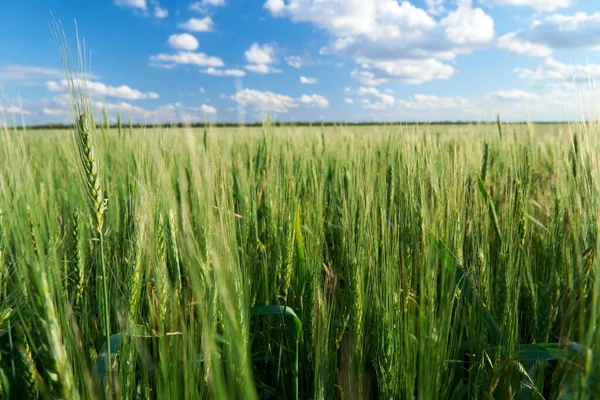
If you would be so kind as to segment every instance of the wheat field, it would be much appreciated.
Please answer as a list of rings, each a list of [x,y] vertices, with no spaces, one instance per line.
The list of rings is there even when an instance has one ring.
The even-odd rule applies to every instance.
[[[395,126],[274,127],[268,122],[261,128],[135,128],[97,124],[84,115],[72,131],[3,129],[0,138],[0,398],[227,399],[478,399],[597,398],[600,394],[598,356],[598,248],[600,166],[597,159],[600,129],[594,124],[551,125],[509,124]]]

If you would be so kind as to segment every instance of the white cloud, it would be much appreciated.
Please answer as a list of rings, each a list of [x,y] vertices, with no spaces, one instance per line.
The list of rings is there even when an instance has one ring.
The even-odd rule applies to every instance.
[[[200,93],[205,93],[205,89],[202,87],[200,87],[199,90]]]
[[[195,1],[197,2],[190,3],[189,8],[192,12],[193,11],[201,13],[206,13],[207,11],[205,7],[203,6],[201,1]]]
[[[217,113],[217,109],[214,107],[209,105],[203,104],[199,107],[188,107],[188,110],[194,111],[198,111],[206,115],[213,115]]]
[[[260,45],[254,41],[250,47],[244,54],[245,58],[248,63],[255,64],[270,64],[275,61],[274,52],[274,48],[268,44]]]
[[[20,65],[13,64],[0,67],[0,82],[31,81],[31,82],[50,79],[62,79],[65,75],[64,71],[61,69],[50,68],[34,66]]]
[[[421,61],[426,69],[426,77],[420,77],[416,74],[407,75],[403,72],[397,80],[413,83],[421,83],[436,79],[446,79],[455,71],[451,66],[444,64],[439,60],[454,61],[458,54],[467,54],[479,48],[487,47],[494,42],[494,20],[480,8],[472,7],[470,0],[460,0],[456,9],[448,13],[440,20],[433,18],[426,10],[416,7],[408,1],[388,0],[293,0],[283,1],[269,0],[263,6],[275,16],[287,17],[297,23],[306,22],[325,30],[331,35],[332,39],[328,45],[321,49],[322,54],[331,54],[350,58],[361,64],[366,64],[368,68],[364,67],[353,74],[363,82],[384,83],[388,78],[395,79],[389,73],[391,65],[395,71],[406,70],[402,65],[416,66],[416,61]],[[429,7],[442,7],[443,1],[427,1]]]
[[[512,32],[504,35],[498,39],[497,46],[501,49],[519,55],[541,56],[545,57],[550,55],[553,51],[547,46],[542,44],[538,44],[525,40],[519,38],[515,32]]]
[[[141,15],[147,17],[152,17],[159,19],[163,19],[167,17],[169,13],[167,9],[161,6],[158,0],[150,0],[149,2],[146,0],[114,0],[114,4],[121,7],[130,8],[134,10],[136,14]],[[153,13],[149,8],[148,2],[153,6]]]
[[[201,3],[201,4],[205,6],[209,5],[215,7],[217,7],[224,6],[226,2],[224,1],[226,0],[202,0]]]
[[[188,33],[181,34],[173,34],[169,36],[168,41],[169,46],[175,49],[191,51],[196,50],[199,46],[199,42],[195,37]]]
[[[263,7],[271,13],[272,15],[277,16],[282,16],[285,10],[286,6],[283,0],[268,0],[264,3]]]
[[[302,95],[298,100],[309,107],[312,107],[325,108],[329,106],[329,102],[325,97],[318,95],[315,94],[311,95]]]
[[[600,76],[600,64],[580,64],[570,65],[555,60],[550,57],[534,70],[526,68],[518,68],[514,69],[520,78],[527,80],[532,84],[542,86],[547,86],[553,82],[562,81],[567,82],[578,81],[580,82],[589,80]]]
[[[353,104],[354,103],[353,99],[349,98],[345,98],[344,101],[345,102],[349,104]]]
[[[142,10],[147,10],[147,5],[146,0],[114,0],[114,4],[118,6],[125,7],[136,8]]]
[[[573,0],[480,0],[481,3],[488,3],[493,5],[508,6],[530,7],[538,11],[553,12],[560,8],[565,8],[569,7],[573,4]]]
[[[421,60],[372,61],[362,60],[362,70],[355,70],[351,73],[351,77],[358,80],[364,84],[371,86],[377,86],[390,81],[395,81],[408,84],[420,84],[434,80],[448,79],[454,74],[454,69],[451,65],[442,63],[434,58]]]
[[[318,79],[317,78],[313,78],[302,76],[300,76],[300,82],[303,84],[314,84],[318,83]]]
[[[189,6],[189,10],[204,14],[208,13],[208,7],[221,7],[226,5],[226,1],[224,0],[201,0],[203,1],[198,1],[192,2]]]
[[[306,64],[305,60],[301,57],[299,56],[289,56],[285,58],[286,63],[294,68],[299,68]]]
[[[218,69],[211,67],[208,68],[200,71],[203,73],[215,76],[224,76],[239,77],[243,77],[247,74],[242,70],[238,69]]]
[[[325,108],[329,106],[329,102],[325,97],[315,94],[310,95],[304,94],[297,98],[286,95],[274,93],[269,91],[262,91],[251,89],[244,89],[229,97],[243,110],[247,105],[254,114],[263,118],[268,113],[287,113],[292,108],[297,108],[300,104],[308,107]]]
[[[427,9],[428,13],[432,15],[438,15],[443,14],[446,10],[444,6],[443,5],[445,1],[446,0],[425,0],[425,4],[426,4],[428,8]]]
[[[48,91],[55,92],[66,91],[66,85],[59,84],[58,82],[53,81],[49,81],[45,83],[46,88]],[[66,83],[66,80],[63,81]]]
[[[543,49],[540,55],[547,56],[551,50],[558,49],[574,49],[578,48],[595,50],[600,49],[600,13],[588,14],[584,12],[578,12],[572,15],[553,14],[547,16],[541,20],[534,20],[527,29],[516,31],[503,36],[505,44],[504,48],[509,51],[520,53],[514,50],[523,47],[513,43],[524,43],[529,47],[534,46],[538,49]]]
[[[1,106],[0,104],[0,113],[17,114],[27,115],[31,115],[32,114],[30,111],[26,110],[21,107],[13,105],[14,106]]]
[[[253,72],[261,74],[279,73],[283,72],[281,70],[270,66],[265,64],[250,64],[245,66],[246,69]]]
[[[185,30],[193,32],[209,32],[214,30],[214,21],[209,17],[207,16],[201,19],[195,18],[190,18],[187,22],[178,24],[178,27]]]
[[[385,34],[391,35],[390,39],[398,37],[403,33],[399,30],[409,24],[416,28],[420,28],[435,25],[435,21],[423,10],[415,7],[407,2],[399,3],[395,0],[340,1],[336,0],[290,0],[287,5],[282,1],[271,0],[264,5],[267,10],[285,15],[295,22],[308,22],[327,30],[338,37],[363,35],[373,38],[381,37]]]
[[[378,110],[382,110],[390,108],[394,106],[396,102],[395,98],[388,94],[380,92],[377,88],[373,87],[359,87],[356,93],[360,96],[370,96],[375,97],[378,101],[374,103],[370,101],[365,103],[365,108],[368,108]]]
[[[167,9],[160,6],[161,5],[156,4],[154,10],[154,14],[155,18],[159,19],[163,19],[169,16],[167,15],[169,14]]]
[[[413,110],[428,110],[451,109],[455,108],[462,109],[467,109],[474,106],[470,100],[460,97],[441,97],[433,95],[416,94],[407,100],[397,100],[400,107]]]
[[[188,52],[183,51],[173,54],[166,54],[162,53],[157,55],[150,56],[151,66],[160,66],[168,68],[172,68],[178,64],[185,65],[194,65],[204,67],[223,67],[224,63],[220,58],[206,55],[205,53],[197,52]]]
[[[208,105],[202,104],[201,107],[200,106],[202,112],[206,114],[216,114],[217,110],[215,107]]]
[[[210,113],[212,106],[205,106],[206,114],[202,112],[202,106],[195,108],[186,108],[184,104],[180,103],[171,103],[163,105],[153,109],[148,109],[130,104],[126,102],[114,103],[110,103],[97,101],[92,103],[97,112],[106,109],[110,116],[116,116],[117,113],[121,113],[125,119],[131,119],[136,122],[143,123],[161,123],[182,122],[186,123],[201,122],[205,119],[206,115],[215,115]],[[189,112],[195,110],[200,112]]]
[[[288,112],[289,108],[293,108],[298,106],[296,100],[290,96],[278,94],[272,92],[266,91],[265,92],[246,88],[238,92],[230,98],[241,106],[249,105],[256,112],[262,113],[269,112],[278,112],[283,113]]]
[[[201,122],[208,118],[216,121],[216,110],[213,106],[206,104],[195,107],[187,107],[181,103],[171,103],[160,105],[155,108],[140,107],[127,101],[111,101],[107,99],[92,99],[91,104],[96,115],[102,115],[104,108],[108,113],[110,121],[116,121],[117,113],[121,113],[123,120],[131,120],[137,123],[152,123],[191,122]],[[27,122],[40,124],[53,121],[57,122],[72,123],[70,94],[62,93],[50,98],[38,98],[34,100],[24,100],[22,108],[26,109]],[[20,111],[16,108],[10,107],[10,112]],[[0,120],[4,117],[0,111]],[[5,116],[11,116],[5,112]]]
[[[78,82],[78,86],[88,91],[91,96],[98,97],[104,97],[104,96],[116,98],[132,100],[149,99],[156,99],[160,97],[156,92],[149,92],[145,93],[125,85],[116,87],[112,86],[108,86],[100,82],[96,82],[88,80]],[[46,90],[53,92],[59,92],[66,93],[68,90],[68,83],[66,79],[59,82],[52,81],[46,82]]]
[[[485,97],[489,100],[496,102],[517,102],[529,100],[535,100],[539,99],[539,95],[532,93],[520,90],[502,90],[498,91],[492,91]]]
[[[114,103],[98,101],[93,102],[93,107],[99,110],[105,110],[108,112],[125,112],[131,115],[136,114],[140,116],[145,116],[151,113],[150,111],[142,107],[136,106],[126,102]],[[173,107],[167,106],[168,110]]]
[[[271,66],[269,66],[277,61],[275,57],[275,51],[273,47],[267,44],[259,45],[258,43],[254,42],[244,54],[245,58],[249,64],[244,67],[250,71],[262,74],[277,73],[282,71]]]
[[[357,80],[366,85],[373,86],[377,86],[382,84],[388,81],[384,78],[380,78],[376,77],[375,73],[370,71],[360,70],[356,69],[351,72],[351,77]]]
[[[67,115],[67,110],[63,109],[47,108],[43,108],[42,113],[45,115],[54,116],[58,116]]]
[[[440,21],[445,31],[445,37],[450,40],[453,44],[469,46],[476,45],[483,45],[492,41],[494,37],[494,20],[489,16],[480,8],[472,8],[470,2],[459,2],[459,6],[457,10],[450,13]]]

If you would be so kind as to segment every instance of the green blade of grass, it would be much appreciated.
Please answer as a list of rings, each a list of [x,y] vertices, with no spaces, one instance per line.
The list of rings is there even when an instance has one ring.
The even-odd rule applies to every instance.
[[[262,316],[269,316],[278,315],[286,317],[292,317],[294,324],[294,332],[296,340],[299,341],[301,337],[302,331],[302,323],[296,314],[290,307],[285,306],[272,305],[264,306],[255,307],[251,309],[251,317]]]
[[[477,177],[478,185],[479,190],[482,196],[484,203],[488,208],[489,213],[491,220],[492,218],[493,226],[494,230],[498,237],[501,243],[502,241],[502,237],[499,223],[495,207],[493,202],[489,195],[489,193],[484,182],[479,174],[480,173],[476,173]]]
[[[499,326],[477,292],[470,277],[464,268],[454,254],[448,247],[433,231],[429,231],[434,240],[443,264],[448,271],[455,273],[456,284],[464,295],[467,300],[477,311],[485,321],[488,327],[488,331],[492,343],[499,344],[502,338],[502,334]]]
[[[583,349],[578,343],[571,342],[569,343],[552,343],[530,344],[520,344],[515,350],[514,355],[515,359],[521,362],[541,361],[562,360],[567,359],[576,354],[582,353]],[[502,349],[502,347],[491,347],[486,349],[487,352],[492,353]]]
[[[299,289],[299,296],[302,297],[306,286],[306,263],[304,243],[302,232],[301,219],[301,206],[299,203],[296,215],[295,230],[295,239],[296,253],[297,269]]]

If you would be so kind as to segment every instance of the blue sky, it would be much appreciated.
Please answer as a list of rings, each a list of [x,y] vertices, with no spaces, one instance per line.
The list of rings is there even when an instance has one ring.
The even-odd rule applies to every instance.
[[[106,108],[113,120],[120,111],[124,118],[144,123],[211,120],[221,122],[261,120],[268,111],[278,121],[396,121],[491,120],[499,111],[506,120],[559,120],[580,118],[582,112],[593,112],[599,104],[592,79],[600,74],[600,14],[594,0],[204,0],[196,1],[164,0],[4,0],[0,5],[0,83],[3,87],[0,116],[10,122],[23,116],[28,124],[71,121],[61,60],[48,23],[54,18],[61,22],[74,51],[76,21],[80,37],[84,39],[91,71],[87,81],[96,109]]]

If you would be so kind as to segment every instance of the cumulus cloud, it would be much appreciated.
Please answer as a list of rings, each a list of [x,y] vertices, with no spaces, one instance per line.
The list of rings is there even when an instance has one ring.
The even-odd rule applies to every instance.
[[[258,43],[254,42],[244,54],[246,60],[249,64],[244,67],[250,71],[262,74],[277,73],[282,71],[269,65],[276,62],[275,54],[275,50],[272,46],[267,44],[259,45]]]
[[[283,72],[281,70],[270,66],[266,64],[249,64],[245,66],[245,68],[250,71],[261,74],[279,73]]]
[[[283,15],[286,8],[286,6],[283,0],[268,0],[264,3],[263,7],[271,13],[272,15],[277,16],[281,16]]]
[[[245,58],[249,63],[256,64],[272,64],[275,60],[274,55],[274,51],[273,47],[267,44],[262,45],[262,46],[255,42],[250,47],[244,54]]]
[[[262,118],[267,112],[274,113],[286,113],[292,108],[296,108],[302,105],[308,107],[324,108],[329,106],[329,102],[325,97],[315,94],[308,95],[304,94],[297,98],[268,91],[262,91],[246,88],[234,94],[230,98],[237,103],[240,108],[244,109],[248,106],[252,112]]]
[[[549,56],[552,52],[551,48],[543,44],[538,44],[519,38],[517,33],[513,32],[504,35],[498,39],[497,46],[499,48],[518,55],[543,56]]]
[[[0,82],[31,82],[42,81],[50,79],[60,79],[64,77],[64,71],[61,69],[50,68],[44,67],[23,65],[11,64],[12,65],[0,66]],[[85,75],[90,78],[95,78],[95,76],[91,74]]]
[[[344,101],[345,103],[352,104],[354,103],[354,100],[350,98],[345,98]]]
[[[201,19],[197,18],[191,18],[187,21],[183,23],[179,23],[178,26],[181,29],[193,32],[209,32],[214,30],[214,21],[209,17],[207,16]]]
[[[563,83],[584,82],[600,76],[600,64],[566,64],[549,57],[540,65],[534,70],[526,68],[517,68],[513,70],[520,78],[528,81],[532,84],[538,86],[545,86],[562,81]]]
[[[121,113],[123,117],[141,123],[163,123],[182,122],[187,123],[198,122],[202,122],[208,114],[214,117],[215,113],[210,112],[212,107],[205,105],[206,114],[202,111],[203,107],[187,107],[181,103],[172,103],[166,104],[150,109],[138,106],[125,102],[114,103],[98,101],[94,101],[92,105],[96,111],[106,110],[110,116],[116,116],[117,113]]]
[[[100,82],[96,82],[88,80],[85,80],[78,83],[81,87],[88,91],[91,96],[98,97],[109,97],[132,100],[151,99],[156,99],[160,97],[156,92],[141,92],[126,85],[118,86],[118,87],[106,85]],[[64,79],[59,82],[53,81],[48,81],[45,86],[48,91],[66,93],[68,90],[68,83],[66,79]]]
[[[474,107],[471,101],[462,97],[441,97],[434,95],[416,94],[407,99],[398,100],[398,105],[403,108],[414,110],[430,110],[451,109],[455,108],[460,109],[466,109]]]
[[[507,6],[528,7],[532,8],[538,11],[553,12],[560,8],[565,8],[569,7],[573,4],[573,0],[481,0],[479,2],[494,5]]]
[[[190,9],[194,10],[198,10],[202,9],[202,7],[210,6],[217,7],[225,6],[226,3],[225,0],[200,0],[202,1],[197,1],[190,4]]]
[[[238,92],[230,98],[239,104],[238,105],[243,106],[247,105],[260,113],[269,112],[279,112],[283,113],[288,112],[289,108],[293,108],[298,106],[296,100],[290,96],[278,94],[268,91],[260,91],[246,88]]]
[[[163,7],[159,4],[158,0],[149,0],[150,4],[153,5],[153,13],[149,8],[148,2],[145,0],[114,0],[114,4],[120,7],[133,9],[137,14],[147,17],[152,17],[159,19],[163,19],[167,17],[169,13],[167,9]]]
[[[285,58],[286,63],[294,68],[299,68],[306,64],[306,62],[302,57],[298,56],[289,56]]]
[[[329,101],[324,97],[319,95],[313,94],[311,95],[303,95],[297,100],[303,104],[309,106],[307,107],[312,107],[325,108],[329,106]]]
[[[130,103],[126,102],[113,103],[109,102],[98,101],[94,101],[92,104],[93,107],[98,110],[105,110],[108,112],[116,111],[117,112],[134,112],[140,114],[144,114],[149,111],[143,108],[144,107],[135,106]]]
[[[224,63],[220,58],[206,55],[205,53],[183,51],[173,54],[166,54],[162,53],[156,55],[150,56],[150,61],[152,66],[171,68],[177,65],[193,65],[203,67],[223,67]]]
[[[222,76],[239,77],[243,77],[246,75],[245,71],[238,69],[219,69],[211,67],[208,68],[200,71],[202,72],[202,73],[215,76]]]
[[[443,14],[446,10],[443,4],[444,4],[445,0],[425,0],[425,4],[427,5],[427,10],[429,14],[434,15],[438,15]]]
[[[55,108],[44,108],[43,107],[42,112],[44,115],[53,116],[58,116],[67,115],[67,110],[63,109]]]
[[[489,100],[496,102],[519,102],[529,100],[535,100],[539,99],[539,95],[532,93],[520,90],[502,90],[498,91],[492,91],[485,97]]]
[[[226,0],[203,0],[201,1],[197,1],[190,3],[189,8],[192,12],[193,11],[200,13],[205,14],[209,12],[209,7],[221,7],[226,5]]]
[[[156,4],[154,8],[154,14],[155,18],[159,19],[163,19],[169,16],[167,15],[169,14],[167,9],[160,6],[161,5]]]
[[[199,42],[195,37],[188,33],[184,33],[182,34],[173,34],[169,36],[168,41],[169,46],[175,49],[182,50],[191,51],[196,50],[199,46]]]
[[[541,20],[534,20],[528,28],[509,33],[500,38],[501,48],[517,54],[524,54],[519,50],[526,46],[537,50],[537,55],[548,56],[553,49],[600,49],[600,13],[588,14],[584,12],[579,12],[572,15],[553,14],[547,16]]]
[[[216,114],[217,110],[215,107],[208,105],[202,104],[200,107],[201,111],[206,114]]]
[[[318,83],[318,79],[316,78],[311,78],[303,76],[300,76],[300,82],[303,84],[314,84]]]
[[[416,7],[408,1],[386,0],[366,0],[362,1],[340,0],[269,0],[263,6],[275,17],[286,17],[297,23],[306,22],[327,31],[332,37],[331,42],[320,51],[325,54],[332,54],[354,59],[360,64],[369,64],[374,69],[394,63],[398,65],[405,61],[410,63],[419,60],[429,60],[430,65],[434,62],[441,64],[440,60],[452,61],[460,54],[468,54],[476,49],[486,47],[494,41],[494,20],[481,9],[473,7],[470,0],[460,0],[456,8],[438,21],[424,9]],[[425,80],[417,76],[405,77],[405,80],[421,83],[436,79],[445,79],[455,71],[449,66],[445,66],[439,74],[429,74]],[[380,74],[371,71],[376,77],[368,78],[365,73],[364,79],[387,81],[386,73]],[[442,7],[443,1],[427,1],[429,7]]]
[[[366,85],[371,86],[377,86],[387,82],[386,78],[376,77],[376,73],[369,71],[354,69],[351,73],[351,77],[357,80]]]
[[[19,106],[14,105],[10,106],[1,106],[0,104],[0,113],[16,114],[27,115],[33,114],[30,111],[26,110]]]
[[[217,109],[214,107],[209,105],[203,104],[201,106],[197,107],[188,107],[188,110],[193,111],[199,112],[206,115],[213,115],[217,113]]]
[[[406,60],[384,61],[373,61],[362,59],[361,69],[356,69],[351,73],[351,77],[369,86],[377,86],[392,81],[409,84],[420,84],[434,80],[442,80],[449,79],[454,73],[454,68],[450,65],[442,62],[433,58],[422,60]]]
[[[390,108],[394,106],[396,102],[395,98],[388,94],[381,92],[377,88],[373,87],[359,87],[355,94],[362,96],[369,96],[374,97],[377,101],[373,103],[370,99],[368,102],[362,102],[365,104],[365,108],[368,108],[378,110],[382,110]]]
[[[444,29],[445,38],[455,45],[462,46],[472,46],[483,45],[492,41],[494,37],[494,20],[489,16],[480,8],[472,8],[469,2],[462,1],[456,11],[450,13],[439,22]]]
[[[147,5],[146,0],[114,0],[114,4],[118,6],[125,7],[134,8],[142,10],[147,10]]]
[[[96,115],[100,115],[105,109],[108,113],[110,121],[116,121],[116,117],[120,113],[123,119],[139,123],[201,122],[208,118],[212,120],[216,119],[216,109],[212,106],[205,104],[198,107],[187,107],[179,102],[160,105],[154,108],[142,107],[126,100],[112,100],[107,97],[103,98],[91,97],[91,105]],[[15,112],[23,108],[27,117],[27,123],[47,123],[51,121],[67,123],[72,123],[72,109],[70,95],[66,93],[60,93],[49,98],[45,97],[27,100],[23,100],[23,105],[18,108],[9,107],[3,111]],[[5,116],[11,116],[7,112],[3,115],[0,109],[0,120]]]

